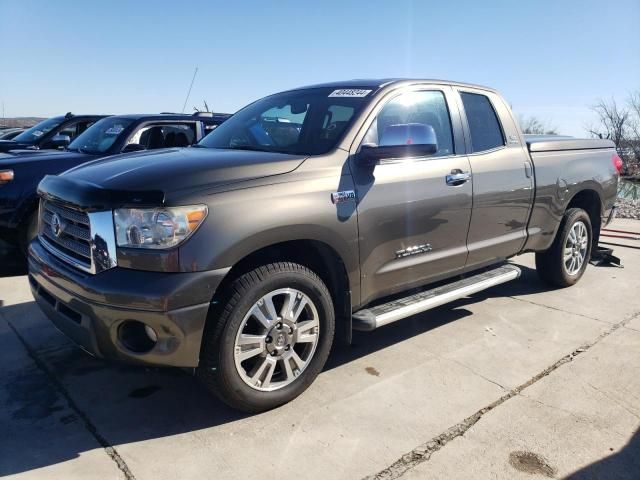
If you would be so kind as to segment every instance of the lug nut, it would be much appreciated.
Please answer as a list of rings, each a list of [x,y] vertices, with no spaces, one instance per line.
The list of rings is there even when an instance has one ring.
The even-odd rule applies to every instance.
[[[291,347],[290,345],[286,345],[285,350],[288,351],[289,351]]]
[[[293,334],[294,330],[293,327],[290,326],[289,329],[289,334]]]
[[[272,351],[274,352],[271,352],[272,357],[273,356],[277,356],[277,352],[276,351]]]
[[[282,323],[280,322],[278,323],[277,323],[276,327],[279,329],[283,328],[282,327]]]
[[[265,340],[266,343],[270,343],[272,342],[272,338],[271,336],[267,336]]]

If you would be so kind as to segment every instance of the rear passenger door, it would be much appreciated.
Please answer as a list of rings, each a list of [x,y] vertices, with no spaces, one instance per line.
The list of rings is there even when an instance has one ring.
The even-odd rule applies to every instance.
[[[470,164],[473,177],[473,207],[467,243],[469,253],[466,265],[468,270],[490,264],[518,253],[526,240],[526,226],[533,196],[533,176],[528,154],[521,144],[519,135],[509,110],[500,97],[492,92],[470,89],[459,89]]]

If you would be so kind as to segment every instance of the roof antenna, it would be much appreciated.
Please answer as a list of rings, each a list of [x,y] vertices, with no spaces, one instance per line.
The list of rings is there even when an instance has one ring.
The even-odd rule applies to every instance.
[[[186,97],[183,106],[181,114],[182,112],[183,114],[189,97],[198,71],[198,67],[196,67],[194,72],[192,80]]]

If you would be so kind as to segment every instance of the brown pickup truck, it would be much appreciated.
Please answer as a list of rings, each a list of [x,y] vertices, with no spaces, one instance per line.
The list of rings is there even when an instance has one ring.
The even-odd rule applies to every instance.
[[[353,330],[371,330],[518,277],[521,271],[504,260],[524,252],[535,252],[539,276],[551,285],[566,287],[581,279],[602,226],[612,219],[621,164],[611,141],[522,136],[506,102],[494,90],[473,85],[433,80],[359,80],[301,88],[265,97],[239,111],[194,147],[125,154],[102,159],[40,182],[39,236],[30,244],[29,275],[34,298],[59,329],[93,355],[138,364],[192,367],[201,381],[228,404],[246,411],[261,411],[286,403],[307,389],[322,369],[336,337],[349,343]]]

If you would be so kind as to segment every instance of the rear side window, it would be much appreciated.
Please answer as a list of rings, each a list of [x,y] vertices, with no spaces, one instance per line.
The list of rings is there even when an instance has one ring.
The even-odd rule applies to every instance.
[[[472,148],[473,152],[479,152],[493,149],[505,145],[504,139],[498,118],[488,98],[484,95],[469,93],[461,93],[461,97],[466,114],[471,136]]]

